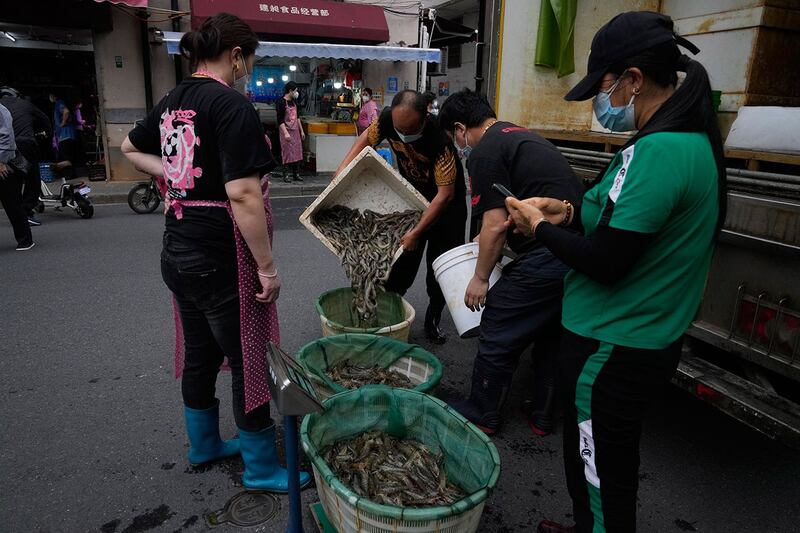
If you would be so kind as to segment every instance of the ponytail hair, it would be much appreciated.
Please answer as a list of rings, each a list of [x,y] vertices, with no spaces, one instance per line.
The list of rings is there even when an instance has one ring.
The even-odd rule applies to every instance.
[[[622,148],[626,148],[645,136],[653,133],[665,131],[702,132],[707,134],[716,163],[718,176],[718,195],[719,211],[717,223],[717,235],[722,228],[727,214],[727,173],[725,165],[723,143],[712,101],[710,82],[707,72],[701,63],[680,53],[674,40],[652,47],[637,55],[612,66],[608,71],[619,74],[632,67],[637,67],[652,81],[662,87],[670,86],[675,87],[678,80],[677,71],[685,72],[686,76],[678,88],[654,114],[644,127],[635,134]]]
[[[197,30],[185,33],[179,43],[181,55],[189,61],[191,70],[195,70],[198,64],[202,61],[215,59],[224,52],[238,46],[242,49],[243,57],[249,57],[255,52],[259,45],[258,37],[248,24],[238,17],[228,13],[220,13],[212,17],[207,18]]]

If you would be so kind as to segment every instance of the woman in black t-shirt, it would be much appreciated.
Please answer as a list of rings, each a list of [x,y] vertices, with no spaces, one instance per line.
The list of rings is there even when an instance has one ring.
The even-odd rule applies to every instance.
[[[166,222],[161,259],[162,277],[174,296],[176,315],[176,373],[181,376],[186,425],[190,442],[189,461],[195,465],[241,454],[245,464],[243,483],[246,488],[282,492],[288,490],[287,472],[279,466],[275,441],[275,427],[269,416],[266,352],[267,341],[278,342],[278,322],[275,304],[281,285],[271,251],[271,212],[261,190],[260,177],[275,166],[255,110],[242,94],[253,66],[259,39],[239,17],[223,13],[207,19],[198,31],[185,34],[179,46],[195,72],[179,84],[130,132],[121,149],[140,171],[164,177],[168,186]],[[232,372],[233,409],[240,439],[222,441],[219,432],[219,403],[215,396],[215,381],[225,356]],[[308,484],[311,476],[301,472],[301,484]]]

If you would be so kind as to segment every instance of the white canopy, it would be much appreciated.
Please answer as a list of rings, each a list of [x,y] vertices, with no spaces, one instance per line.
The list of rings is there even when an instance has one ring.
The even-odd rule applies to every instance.
[[[256,54],[261,57],[297,57],[374,60],[389,61],[413,61],[440,62],[442,52],[438,49],[428,49],[375,45],[349,45],[318,43],[297,43],[260,41]],[[178,32],[164,32],[164,41],[167,45],[168,53],[172,55],[179,55],[179,42],[184,33]]]

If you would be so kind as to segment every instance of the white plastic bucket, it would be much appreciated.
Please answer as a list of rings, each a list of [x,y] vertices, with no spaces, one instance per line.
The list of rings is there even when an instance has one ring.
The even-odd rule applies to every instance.
[[[473,242],[456,247],[440,256],[432,263],[436,279],[441,288],[458,333],[462,339],[478,335],[482,311],[473,311],[466,307],[464,300],[466,289],[474,274],[478,258],[479,245]],[[500,266],[496,264],[489,278],[489,288],[500,278],[502,272]]]

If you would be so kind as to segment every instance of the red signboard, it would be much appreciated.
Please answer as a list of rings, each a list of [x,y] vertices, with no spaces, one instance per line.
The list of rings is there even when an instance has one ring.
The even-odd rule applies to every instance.
[[[336,2],[325,0],[191,0],[192,27],[196,29],[208,17],[221,12],[227,12],[238,16],[247,22],[257,33],[266,34],[266,40],[344,43],[381,43],[389,40],[389,31],[382,8],[374,6]]]

